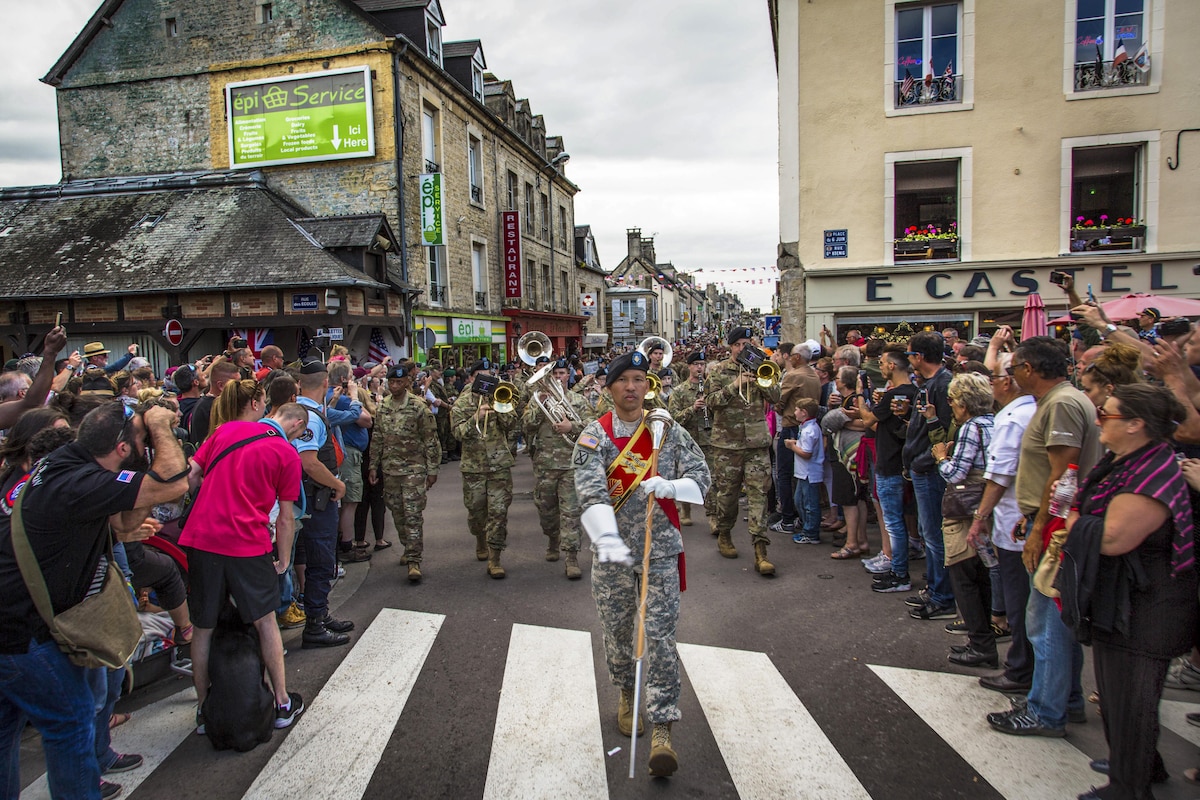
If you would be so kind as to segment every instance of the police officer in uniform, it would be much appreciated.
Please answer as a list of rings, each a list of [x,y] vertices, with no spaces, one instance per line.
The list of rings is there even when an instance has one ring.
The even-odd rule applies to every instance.
[[[641,731],[642,721],[633,703],[635,671],[634,647],[640,580],[648,581],[645,638],[646,712],[652,725],[649,765],[651,775],[668,777],[678,768],[678,759],[671,742],[671,725],[681,717],[678,705],[680,686],[676,640],[680,594],[680,556],[683,550],[674,500],[701,503],[710,483],[710,474],[701,449],[680,425],[668,424],[659,450],[656,476],[649,475],[651,436],[643,407],[648,359],[637,351],[616,358],[609,367],[609,387],[616,410],[589,424],[577,440],[574,458],[576,487],[583,513],[581,521],[593,544],[592,588],[604,634],[606,661],[611,682],[620,689],[617,718],[621,735],[631,735],[635,721]],[[640,574],[646,534],[649,491],[657,498],[650,511],[650,564],[648,574]]]
[[[388,396],[378,408],[370,451],[369,480],[373,486],[382,483],[385,501],[392,514],[397,533],[405,548],[403,558],[407,566],[409,580],[415,582],[422,578],[420,567],[423,551],[423,512],[426,506],[427,491],[436,483],[442,456],[436,421],[425,401],[411,392],[415,365],[402,364],[390,368],[387,377]]]
[[[737,357],[752,342],[753,332],[749,327],[733,327],[728,336],[729,358],[719,363],[706,384],[706,404],[712,416],[711,442],[715,469],[713,474],[716,494],[718,550],[725,558],[737,558],[737,552],[732,542],[731,531],[737,519],[738,499],[743,487],[747,496],[749,517],[749,530],[754,546],[756,571],[763,576],[774,575],[774,566],[767,560],[766,497],[772,478],[769,450],[771,439],[765,419],[765,403],[777,404],[781,398],[778,384],[765,389],[757,384],[755,376],[737,364]]]
[[[686,360],[688,371],[688,379],[674,388],[669,401],[669,409],[676,422],[685,428],[702,450],[711,473],[715,472],[712,458],[711,435],[712,419],[707,407],[704,393],[701,389],[707,364],[704,350],[699,350],[690,354]],[[710,492],[705,499],[705,511],[708,518],[711,532],[716,533],[715,506],[715,494]],[[680,503],[681,525],[692,526],[690,504]]]
[[[469,530],[476,540],[476,558],[488,561],[487,574],[494,579],[505,578],[505,569],[500,565],[501,552],[506,547],[508,509],[512,501],[512,482],[511,469],[516,460],[508,436],[518,427],[520,419],[517,412],[500,413],[493,410],[489,398],[465,388],[451,410],[452,433],[462,445],[461,465],[463,498],[468,514]],[[470,367],[471,387],[475,385],[481,373],[494,376],[497,367],[485,357]]]
[[[586,424],[594,419],[593,411],[581,395],[567,390],[569,367],[565,360],[559,359],[551,372],[551,379],[560,382],[567,401],[580,421],[565,420],[552,424],[531,396],[523,414],[524,435],[532,457],[535,475],[534,500],[543,532],[548,538],[546,561],[558,561],[560,547],[565,559],[565,573],[568,579],[574,580],[583,577],[577,561],[580,537],[579,518],[580,512],[574,481],[573,449],[575,440]],[[543,398],[543,403],[550,399],[548,393]]]

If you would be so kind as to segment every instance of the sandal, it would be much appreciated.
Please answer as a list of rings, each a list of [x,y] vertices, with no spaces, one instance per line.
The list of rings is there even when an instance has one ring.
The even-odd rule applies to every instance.
[[[383,550],[392,547],[392,542],[385,540],[378,540],[374,546],[374,550],[377,551]]]
[[[189,624],[184,627],[175,629],[173,638],[176,645],[186,645],[191,643],[194,629],[193,624]]]
[[[132,715],[129,713],[114,713],[110,717],[109,726],[110,730],[123,724],[124,724],[130,720]]]
[[[822,523],[820,527],[825,531],[834,532],[843,530],[846,526],[844,521],[839,520],[832,524],[828,524]]]
[[[860,550],[844,547],[836,552],[831,554],[831,558],[841,560],[856,558],[860,555]]]

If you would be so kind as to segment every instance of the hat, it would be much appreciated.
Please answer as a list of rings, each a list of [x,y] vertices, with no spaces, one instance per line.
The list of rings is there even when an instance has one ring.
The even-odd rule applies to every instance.
[[[700,361],[707,361],[704,350],[698,350],[687,356],[686,363],[691,364]]]
[[[549,357],[543,355],[536,358],[535,362],[535,366],[550,362]]]
[[[754,336],[752,329],[748,327],[734,327],[729,333],[727,339],[728,344],[732,345],[743,339],[750,339]]]
[[[410,365],[402,364],[398,364],[389,369],[386,376],[388,380],[395,379],[400,379],[408,376],[413,369]]]
[[[815,359],[820,357],[822,353],[822,347],[820,343],[812,338],[803,343],[809,348],[810,354],[810,360]]]
[[[568,361],[564,358],[560,358],[554,362],[553,370],[564,369],[570,369]]]
[[[441,370],[443,369],[442,362],[437,359],[432,359],[427,361],[425,365],[426,369],[434,369]]]
[[[115,393],[113,383],[100,367],[87,370],[82,380],[80,395],[85,396],[114,397]]]
[[[300,370],[301,375],[306,375],[324,373],[328,371],[324,363],[318,359],[312,359],[302,363]]]
[[[10,372],[18,370],[19,366],[19,362],[18,359],[10,359],[4,363],[3,372]]]
[[[488,358],[483,358],[472,365],[469,369],[468,374],[473,376],[476,372],[483,371],[489,371],[496,366]]]
[[[82,355],[85,360],[94,356],[110,354],[111,350],[105,349],[102,342],[90,342],[85,344]]]
[[[447,377],[456,377],[457,372],[454,368],[450,368],[445,371],[444,375]]]
[[[647,357],[637,350],[625,354],[613,360],[608,366],[607,375],[608,382],[614,382],[624,372],[631,369],[647,372],[649,368],[649,361]]]
[[[364,377],[369,374],[369,369],[362,367],[355,367],[353,370],[353,374],[356,379]]]
[[[1161,320],[1162,316],[1161,312],[1157,308],[1153,307],[1145,307],[1139,314],[1147,314],[1153,317],[1153,320],[1157,322],[1157,321]]]
[[[662,343],[656,340],[651,342],[647,349],[647,354],[652,353],[656,351],[663,351],[664,349]]]

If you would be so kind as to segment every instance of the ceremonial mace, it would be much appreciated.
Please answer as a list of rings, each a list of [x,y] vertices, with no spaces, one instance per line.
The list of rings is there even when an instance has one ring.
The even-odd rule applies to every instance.
[[[633,778],[635,773],[638,726],[638,718],[640,707],[642,670],[645,646],[645,629],[651,548],[652,514],[656,498],[652,492],[647,497],[646,522],[642,563],[642,575],[638,608],[638,624],[635,643],[635,680],[631,740],[629,778]],[[656,409],[648,414],[647,418],[652,437],[652,451],[650,465],[647,477],[657,476],[657,463],[659,451],[665,434],[666,426],[673,420],[665,409]]]

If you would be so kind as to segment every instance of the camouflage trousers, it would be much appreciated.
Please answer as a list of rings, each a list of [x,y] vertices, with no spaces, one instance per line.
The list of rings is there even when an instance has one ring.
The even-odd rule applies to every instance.
[[[436,416],[437,429],[439,441],[444,455],[454,450],[456,442],[451,433],[451,428],[449,410],[449,406],[441,408]]]
[[[651,560],[647,604],[644,664],[646,712],[651,723],[666,723],[681,719],[679,710],[680,682],[676,636],[680,604],[678,557],[672,556]],[[635,676],[635,643],[640,575],[632,569],[618,564],[594,562],[592,568],[592,592],[603,628],[606,659],[610,681],[619,688],[633,690]]]
[[[384,501],[391,512],[398,537],[403,544],[409,563],[421,561],[423,550],[423,514],[427,501],[426,476],[422,474],[402,476],[384,476]]]
[[[704,507],[706,516],[714,520],[717,516],[717,491],[715,483],[716,467],[714,459],[714,455],[720,451],[710,445],[705,445],[700,447],[704,454],[706,463],[710,472],[714,479],[714,484],[707,493],[705,497]]]
[[[513,498],[513,485],[510,469],[482,473],[462,473],[463,502],[467,510],[469,530],[472,536],[485,535],[488,547],[497,550],[505,550],[507,534],[507,514]]]
[[[744,486],[748,504],[749,530],[753,542],[770,544],[766,531],[766,496],[772,480],[772,474],[768,447],[735,449],[714,448],[711,468],[716,496],[717,526],[716,534],[730,533],[737,521],[739,496]]]
[[[579,548],[581,532],[580,516],[581,512],[574,481],[574,470],[545,470],[537,469],[534,490],[534,501],[543,533],[549,537],[559,536],[560,540],[560,549],[565,552],[576,552]]]

